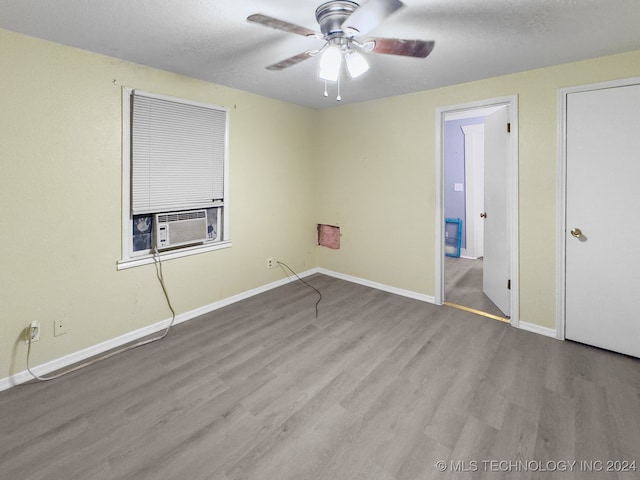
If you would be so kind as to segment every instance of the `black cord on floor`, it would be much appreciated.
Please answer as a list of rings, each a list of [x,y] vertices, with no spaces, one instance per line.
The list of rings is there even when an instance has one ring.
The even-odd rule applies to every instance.
[[[322,299],[322,293],[317,289],[301,278],[293,269],[283,262],[277,261],[278,265],[282,267],[286,267],[297,279],[309,288],[313,290],[317,293],[319,297],[315,305],[315,317],[318,318],[318,306]]]

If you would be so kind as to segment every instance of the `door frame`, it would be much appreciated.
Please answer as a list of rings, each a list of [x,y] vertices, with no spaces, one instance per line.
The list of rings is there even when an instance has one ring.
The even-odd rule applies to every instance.
[[[508,167],[508,174],[507,197],[510,201],[507,206],[508,216],[511,220],[510,239],[511,252],[510,256],[511,270],[511,300],[510,325],[519,327],[519,223],[518,219],[519,211],[519,194],[518,121],[518,95],[512,95],[467,103],[436,108],[436,143],[435,159],[436,175],[435,253],[435,280],[434,303],[441,306],[444,302],[444,174],[445,168],[444,148],[445,116],[470,110],[504,106],[509,107],[509,119],[511,126],[509,146],[510,161]]]
[[[569,94],[635,85],[640,84],[640,77],[629,78],[563,88],[558,90],[558,157],[557,176],[558,180],[557,187],[557,232],[556,256],[557,260],[556,267],[556,338],[565,341],[566,315],[566,218],[567,200],[566,196],[567,168],[566,142],[568,113],[567,108],[567,100]]]

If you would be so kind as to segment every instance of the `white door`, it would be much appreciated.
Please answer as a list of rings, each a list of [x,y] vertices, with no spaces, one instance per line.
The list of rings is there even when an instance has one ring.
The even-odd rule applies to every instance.
[[[640,358],[640,261],[635,253],[640,236],[640,85],[633,85],[567,94],[566,149],[566,215],[565,250],[566,254],[565,279],[565,337],[569,339],[630,355]]]
[[[484,210],[484,124],[473,124],[462,127],[465,141],[464,157],[465,191],[466,240],[462,255],[466,257],[475,258],[484,256],[484,220],[479,216]]]
[[[485,182],[484,191],[484,250],[483,273],[483,291],[506,316],[510,316],[511,306],[509,284],[511,265],[509,212],[508,207],[508,183],[509,135],[508,131],[509,115],[509,110],[506,106],[486,117],[485,125],[485,144],[484,167]]]

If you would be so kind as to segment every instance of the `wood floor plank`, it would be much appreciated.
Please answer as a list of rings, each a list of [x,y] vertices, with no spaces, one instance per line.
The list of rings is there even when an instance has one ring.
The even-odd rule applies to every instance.
[[[416,452],[413,445],[429,443],[423,432],[427,423],[439,405],[445,390],[442,385],[452,382],[452,372],[439,368],[434,368],[430,373],[421,383],[409,382],[403,379],[398,389],[403,398],[403,410],[399,411],[391,424],[383,430],[379,444],[374,453],[375,462],[396,478],[401,478],[413,469],[408,464],[415,460],[413,456]],[[430,445],[435,448],[432,466],[439,460],[447,458],[450,452],[443,445]],[[429,452],[423,451],[421,455],[425,455]],[[385,416],[390,413],[385,410]],[[420,468],[415,469],[420,473]]]
[[[488,477],[492,479],[514,479],[526,480],[533,478],[532,471],[527,468],[520,469],[519,465],[535,460],[535,450],[538,431],[540,412],[528,410],[512,402],[507,408],[504,421],[497,433],[495,441],[491,448],[488,458],[492,460],[499,460],[504,459],[510,463],[503,466],[489,467]],[[510,465],[516,465],[513,469]]]
[[[540,411],[534,456],[535,459],[562,461],[572,461],[577,460],[576,449],[576,432],[575,428],[576,408],[575,401],[552,390],[545,389],[541,398]],[[565,471],[553,471],[541,472],[535,477],[544,480],[559,479],[564,480],[571,480],[582,477],[576,476],[579,472],[574,469],[565,469]]]
[[[259,474],[270,456],[303,435],[305,431],[324,419],[326,415],[330,416],[329,422],[333,425],[336,413],[342,419],[346,418],[346,411],[340,407],[337,402],[348,391],[353,387],[354,380],[344,373],[337,376],[307,402],[300,409],[284,420],[272,434],[264,438],[245,453],[242,457],[228,465],[224,472],[229,480],[250,478]]]
[[[509,406],[509,402],[506,396],[496,391],[495,387],[484,378],[478,388],[468,410],[471,415],[497,430],[501,429],[507,410]]]
[[[498,433],[497,430],[472,416],[466,416],[465,420],[450,457],[450,465],[444,478],[475,480],[485,478],[491,478],[483,467],[483,462],[492,458],[491,451],[495,444]],[[463,465],[456,471],[451,465]]]
[[[606,392],[604,388],[590,381],[576,379],[576,415],[575,419],[576,437],[576,451],[578,460],[587,461],[600,461],[604,464],[608,461],[616,459],[621,451],[620,439],[612,434],[615,430],[613,417],[608,404]],[[602,472],[598,471],[582,472],[581,479],[602,478]],[[617,472],[609,472],[608,478],[618,479]]]
[[[473,472],[452,471],[468,460],[635,460],[640,467],[640,360],[577,344],[543,337],[456,309],[436,306],[322,275],[305,279],[323,292],[317,318],[315,312],[316,293],[296,281],[175,326],[164,340],[113,357],[51,382],[23,385],[0,393],[0,478],[30,480],[72,478],[158,480],[182,478],[193,480],[285,479],[308,480],[402,480],[475,478],[576,479],[603,478],[602,472]],[[607,472],[607,480],[638,479],[638,472]],[[447,472],[435,468],[438,461],[445,461]]]

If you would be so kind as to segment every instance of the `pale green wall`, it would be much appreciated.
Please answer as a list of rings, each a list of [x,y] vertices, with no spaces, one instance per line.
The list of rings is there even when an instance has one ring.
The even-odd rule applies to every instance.
[[[318,151],[318,179],[316,215],[320,222],[340,225],[342,246],[340,250],[319,249],[319,264],[325,268],[434,297],[435,281],[434,267],[435,185],[435,120],[436,108],[513,95],[519,97],[520,221],[520,320],[555,329],[556,287],[556,265],[558,92],[560,88],[640,75],[640,50],[630,53],[499,77],[480,81],[353,105],[347,105],[321,111],[318,135],[324,140]]]
[[[266,270],[266,257],[281,259],[300,272],[316,266],[315,227],[312,218],[314,180],[311,153],[316,111],[235,90],[0,30],[0,92],[1,172],[0,179],[2,264],[0,278],[2,313],[0,321],[0,379],[25,370],[25,344],[18,339],[23,328],[35,319],[42,322],[42,339],[34,344],[32,365],[41,364],[171,317],[152,265],[117,271],[116,263],[121,257],[121,88],[125,86],[230,107],[230,229],[233,248],[167,261],[163,272],[176,312],[187,312],[285,277],[280,268]],[[53,319],[64,318],[70,333],[53,338]]]
[[[316,111],[0,30],[0,129],[2,133],[0,182],[2,267],[0,277],[3,312],[0,322],[0,378],[25,370],[25,346],[18,338],[23,328],[34,318],[43,322],[42,340],[34,346],[32,365],[41,364],[163,320],[170,316],[151,265],[117,272],[115,263],[121,256],[121,86],[126,86],[225,106],[231,108],[231,248],[166,262],[166,283],[178,313],[187,312],[284,277],[280,269],[265,270],[266,256],[282,259],[300,272],[317,266],[430,296],[434,295],[435,110],[440,107],[515,94],[519,96],[521,320],[548,327],[555,327],[556,160],[557,154],[557,91],[562,87],[640,75],[640,51],[354,105]],[[338,251],[315,247],[316,222],[341,225],[343,247]],[[70,333],[53,338],[53,319],[64,318]]]

